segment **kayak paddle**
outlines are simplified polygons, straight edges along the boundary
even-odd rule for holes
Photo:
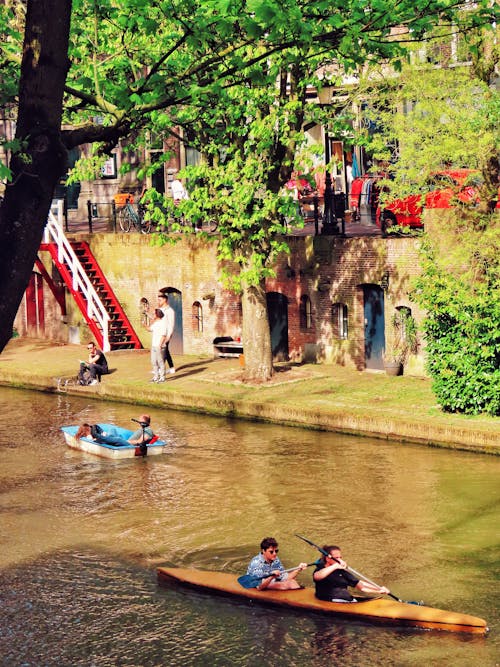
[[[252,575],[246,574],[248,575],[243,575],[238,578],[238,583],[247,589],[252,588],[258,587],[262,580],[267,578],[271,576],[270,574],[261,576]],[[300,568],[296,567],[298,566],[282,570],[282,572],[291,572]],[[307,564],[307,568],[317,563],[315,562]]]
[[[358,578],[367,582],[375,586],[380,587],[380,586],[363,575],[347,565],[346,569],[353,574]],[[321,552],[325,556],[329,556],[328,552],[321,547],[304,537],[298,534],[295,534],[296,536],[312,546]],[[409,604],[414,604],[418,605],[423,603],[404,601],[396,596],[389,592],[387,595],[399,602],[406,602]],[[338,561],[339,563],[338,559],[332,559]]]

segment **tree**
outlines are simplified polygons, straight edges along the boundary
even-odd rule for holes
[[[313,82],[318,63],[307,51],[277,54],[268,58],[265,67],[246,67],[246,82],[200,101],[196,108],[186,108],[178,114],[177,121],[190,139],[191,145],[199,149],[204,157],[202,164],[185,170],[191,197],[176,206],[167,197],[162,204],[190,223],[173,226],[170,231],[190,231],[197,222],[208,216],[217,218],[218,257],[221,261],[226,285],[234,291],[241,294],[243,327],[242,334],[245,353],[245,380],[264,381],[270,378],[273,372],[270,330],[267,310],[265,278],[276,275],[274,269],[278,256],[288,250],[285,238],[287,223],[299,224],[296,204],[282,187],[290,179],[296,154],[303,140],[302,128],[306,118],[311,119],[318,112],[306,99],[307,86]]]
[[[144,0],[108,0],[102,3],[85,0],[27,0],[22,61],[15,50],[16,32],[10,29],[14,12],[24,7],[24,2],[12,0],[0,6],[4,38],[1,44],[6,92],[16,88],[9,77],[19,73],[18,110],[17,135],[10,166],[10,178],[0,216],[0,351],[9,340],[14,318],[29,278],[55,186],[65,168],[66,150],[78,145],[95,142],[105,154],[122,138],[137,137],[147,129],[166,134],[173,132],[175,118],[180,108],[194,107],[209,94],[217,99],[221,92],[243,81],[249,68],[279,53],[316,54],[350,67],[359,62],[387,57],[402,48],[389,33],[392,25],[408,26],[412,38],[419,39],[437,20],[450,24],[457,15],[454,0],[382,0],[368,9],[359,0],[327,2],[320,0],[289,0],[279,5],[271,0],[231,2],[227,0],[190,0],[149,3]],[[464,24],[491,21],[497,10],[489,8],[489,0],[479,0],[477,10],[460,19]],[[64,120],[73,128],[61,130],[64,91]],[[253,246],[247,243],[247,259],[252,256]],[[93,122],[96,115],[104,122]]]
[[[447,411],[470,413],[485,412],[500,415],[500,215],[495,210],[499,191],[500,94],[493,81],[500,57],[500,51],[492,33],[476,30],[465,35],[461,58],[469,64],[451,68],[441,55],[449,53],[440,39],[433,50],[441,67],[419,61],[407,64],[397,80],[378,79],[378,86],[371,86],[372,105],[382,110],[378,118],[379,135],[374,138],[375,155],[390,160],[387,145],[398,146],[397,159],[389,166],[394,180],[387,182],[390,198],[418,191],[425,193],[429,175],[444,168],[470,167],[477,170],[481,177],[481,185],[476,190],[480,198],[457,204],[452,212],[440,212],[439,222],[425,221],[429,231],[421,246],[422,272],[413,291],[413,298],[428,312],[423,324],[426,343],[427,366],[438,402]],[[405,106],[407,114],[396,115],[393,110]]]

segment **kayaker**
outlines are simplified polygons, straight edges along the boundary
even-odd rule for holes
[[[301,588],[300,584],[294,579],[301,571],[307,567],[307,563],[300,563],[296,570],[287,573],[278,556],[278,542],[272,537],[265,537],[260,544],[261,553],[254,557],[249,564],[247,571],[247,575],[259,577],[265,577],[257,588],[259,590],[270,589],[285,590],[289,590]]]
[[[348,571],[346,562],[342,558],[340,547],[333,545],[324,545],[323,550],[329,555],[323,555],[313,574],[313,578],[316,590],[315,596],[323,601],[342,602],[354,602],[358,601],[348,592],[348,587],[355,588],[366,593],[387,594],[391,591],[385,587],[375,585],[357,578]]]

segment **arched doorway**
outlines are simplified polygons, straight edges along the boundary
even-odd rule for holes
[[[384,369],[383,357],[385,349],[385,329],[384,306],[384,293],[382,287],[372,284],[362,286],[364,297],[365,366],[367,369],[382,370]]]
[[[287,297],[280,293],[274,292],[268,292],[266,297],[271,336],[271,345],[273,358],[280,361],[287,360],[289,352],[288,343],[288,301]]]
[[[183,354],[183,321],[182,298],[182,293],[174,287],[166,287],[159,290],[168,294],[168,301],[170,306],[174,310],[175,316],[175,325],[173,334],[169,344],[169,349],[172,354]]]

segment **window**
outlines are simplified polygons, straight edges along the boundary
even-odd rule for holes
[[[334,337],[340,339],[348,339],[348,308],[346,304],[340,303],[334,303],[332,309],[332,322]]]
[[[203,316],[202,307],[200,303],[197,301],[192,304],[192,332],[203,332]]]
[[[302,295],[300,302],[299,312],[300,328],[303,329],[312,329],[312,316],[311,303],[310,298],[306,295]]]

